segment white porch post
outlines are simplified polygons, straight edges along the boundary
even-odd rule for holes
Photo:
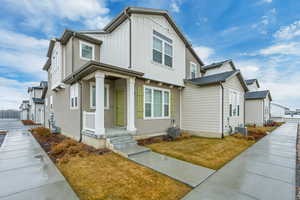
[[[105,134],[104,121],[104,82],[105,74],[101,72],[97,71],[95,74],[96,84],[95,82],[96,96],[96,102],[95,121],[95,134],[98,135],[103,135]]]
[[[127,81],[127,130],[130,131],[136,131],[135,124],[135,98],[134,94],[135,82],[135,78],[128,78]]]

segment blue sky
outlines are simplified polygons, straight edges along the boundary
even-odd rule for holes
[[[46,60],[46,52],[48,47],[49,39],[60,36],[65,28],[76,30],[89,30],[100,29],[104,26],[126,6],[140,6],[165,9],[169,11],[178,25],[193,45],[200,57],[206,64],[232,58],[236,65],[243,73],[245,78],[258,78],[262,87],[270,89],[275,102],[295,108],[300,106],[300,11],[300,0],[245,0],[241,1],[235,0],[164,0],[67,0],[63,1],[57,0],[1,0],[0,18],[0,108],[16,108],[22,99],[27,99],[27,87],[36,84],[40,81],[46,79],[46,74],[41,69]]]

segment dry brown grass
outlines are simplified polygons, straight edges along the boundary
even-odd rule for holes
[[[42,137],[50,137],[51,134],[50,129],[43,127],[39,127],[35,128],[32,128],[31,131],[33,134],[36,134]]]
[[[187,139],[177,140],[179,141],[164,142],[146,145],[154,151],[163,154],[185,161],[189,162],[209,168],[214,169],[220,169],[224,165],[246,149],[250,146],[256,142],[253,140],[249,140],[242,138],[236,138],[232,136],[227,136],[223,139],[208,138],[200,137],[194,137],[194,136]]]
[[[143,199],[152,200],[171,200],[180,199],[191,190],[191,188],[168,177],[136,164],[128,160],[113,153],[107,153],[101,156],[97,155],[89,155],[85,157],[71,157],[68,162],[61,162],[57,164],[59,168],[81,200],[94,200],[98,199],[105,200],[139,200]]]
[[[38,125],[36,123],[31,120],[22,120],[20,121],[24,124],[22,125]]]

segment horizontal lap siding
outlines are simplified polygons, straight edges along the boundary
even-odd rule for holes
[[[218,133],[220,130],[220,86],[213,86],[201,87],[191,86],[187,85],[183,90],[182,97],[183,104],[182,105],[182,129],[191,131],[204,132],[209,132]]]
[[[244,124],[244,97],[245,93],[244,89],[241,84],[241,83],[236,75],[228,80],[223,84],[224,88],[224,131],[225,133],[228,132],[230,125],[233,129],[241,124]],[[240,115],[238,116],[234,116],[230,117],[229,114],[229,93],[230,89],[237,91],[240,93]],[[228,120],[229,118],[229,122]]]
[[[262,111],[263,105],[263,100],[247,100],[246,103],[246,124],[250,124],[263,125],[263,115]]]

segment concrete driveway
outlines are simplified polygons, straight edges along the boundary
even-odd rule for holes
[[[295,200],[295,178],[296,156],[296,149],[297,127],[297,123],[289,123],[280,127],[269,135],[265,137],[244,152],[232,161],[211,176],[187,195],[183,200],[197,200],[201,199],[208,200],[225,200],[223,199],[237,200]]]
[[[19,121],[13,120],[0,120],[0,128],[8,129],[8,132],[0,149],[0,200],[23,200],[27,199],[34,200],[79,200],[67,182],[40,146],[33,137]]]

